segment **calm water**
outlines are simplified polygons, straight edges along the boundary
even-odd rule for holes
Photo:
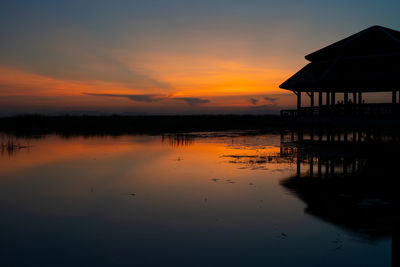
[[[280,135],[242,136],[236,133],[189,136],[163,136],[77,137],[67,139],[51,135],[43,138],[17,141],[30,147],[3,152],[0,158],[0,254],[1,266],[302,266],[391,266],[391,234],[373,238],[307,212],[307,204],[282,185],[282,181],[296,175],[297,166],[294,158],[282,156]],[[309,166],[302,162],[300,172],[308,172]]]

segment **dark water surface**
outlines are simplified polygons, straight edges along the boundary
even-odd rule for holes
[[[18,146],[7,147],[4,135],[0,163],[0,266],[390,266],[392,241],[390,223],[383,223],[380,216],[373,225],[352,218],[352,214],[368,216],[372,214],[347,208],[349,203],[355,207],[373,207],[380,211],[392,205],[386,200],[365,197],[355,198],[348,192],[340,193],[340,205],[327,201],[325,193],[318,195],[326,187],[324,182],[353,177],[309,177],[311,164],[313,176],[317,176],[319,163],[321,173],[331,163],[312,158],[311,162],[298,158],[296,144],[283,147],[280,134],[244,135],[237,133],[206,133],[193,135],[94,137],[74,137],[68,139],[53,135],[35,139],[13,139]],[[345,169],[346,175],[363,166],[363,160],[353,164],[334,166],[330,170],[336,171]],[[311,180],[312,185],[304,186],[302,182]],[[338,193],[329,191],[334,200]],[[348,212],[336,216],[338,210]]]

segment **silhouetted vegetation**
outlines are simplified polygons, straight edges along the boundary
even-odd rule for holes
[[[286,123],[279,116],[271,115],[264,115],[260,116],[252,115],[209,115],[165,116],[120,116],[116,115],[108,116],[54,116],[32,115],[26,115],[22,116],[6,117],[0,119],[0,130],[9,133],[17,135],[26,135],[30,136],[35,135],[50,134],[54,133],[64,135],[117,135],[133,133],[152,133],[206,131],[241,130],[260,130],[277,129]]]

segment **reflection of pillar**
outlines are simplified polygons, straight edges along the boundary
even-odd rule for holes
[[[322,167],[322,162],[320,157],[318,157],[318,177],[321,177],[322,169],[321,171]]]
[[[310,132],[310,140],[313,141],[314,139],[314,129],[315,128],[311,127]]]
[[[329,174],[329,160],[326,160],[325,167],[325,174],[328,178]]]
[[[344,137],[344,142],[347,142],[348,141],[348,137],[347,134],[348,136],[347,128],[345,128],[343,129]]]
[[[318,128],[319,134],[319,140],[321,143],[322,139],[322,128],[320,127]]]
[[[351,129],[353,130],[353,142],[356,142],[356,129],[355,128]]]
[[[330,128],[327,128],[326,135],[327,142],[331,141],[330,140]]]
[[[313,177],[313,164],[314,166],[313,162],[314,164],[313,160],[313,156],[311,156],[310,161],[310,177]]]
[[[335,169],[334,171],[335,167],[334,169],[335,165],[333,164],[335,164],[334,160],[331,160],[330,172],[333,177],[334,173]]]
[[[297,153],[297,163],[296,161],[297,169],[297,176],[300,177],[301,169],[300,160],[300,156],[298,151]]]
[[[368,128],[366,130],[366,140],[369,141],[371,140],[371,130],[372,129]]]

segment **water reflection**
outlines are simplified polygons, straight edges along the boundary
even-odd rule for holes
[[[397,134],[387,131],[366,129],[370,133],[366,135],[358,128],[357,131],[343,131],[344,135],[339,131],[334,134],[330,130],[325,138],[320,133],[319,138],[314,139],[312,132],[307,135],[297,133],[297,138],[293,138],[293,133],[290,134],[290,140],[286,142],[285,135],[281,136],[281,149],[285,155],[292,154],[296,159],[296,175],[283,180],[281,184],[306,204],[305,212],[326,221],[347,229],[352,233],[365,240],[374,241],[391,236],[395,226],[394,190],[395,186],[394,178],[397,172],[397,154],[400,148],[397,139]],[[350,132],[352,139],[346,136]],[[294,145],[298,149],[291,149]],[[371,137],[371,132],[376,134]]]
[[[264,134],[228,132],[154,136],[138,135],[63,138],[55,135],[30,140],[30,153],[16,153],[11,157],[0,157],[0,210],[3,219],[0,223],[0,254],[6,266],[73,266],[78,262],[85,266],[125,266],[133,264],[140,266],[294,266],[300,262],[307,266],[334,266],[348,264],[363,266],[390,266],[392,217],[394,213],[389,194],[381,184],[389,184],[390,162],[380,154],[374,157],[380,146],[366,154],[364,149],[349,150],[350,155],[341,155],[337,145],[315,145],[307,141],[307,135],[303,135],[303,141],[291,138],[291,133],[277,134]],[[355,171],[351,173],[352,159],[357,159]],[[345,160],[347,176],[340,175]],[[329,164],[327,176],[323,170],[328,159]],[[389,179],[376,179],[378,173]],[[320,161],[322,166],[320,176],[317,169]],[[360,243],[361,239],[375,243]],[[367,180],[365,173],[371,174]]]
[[[5,156],[5,155],[9,156],[9,157],[14,155],[20,151],[21,150],[29,150],[30,146],[29,139],[25,140],[22,142],[17,138],[16,137],[0,133],[0,156]]]
[[[164,143],[168,143],[170,146],[175,147],[185,147],[189,146],[194,143],[195,139],[195,135],[191,134],[165,134],[161,136],[163,144]]]

